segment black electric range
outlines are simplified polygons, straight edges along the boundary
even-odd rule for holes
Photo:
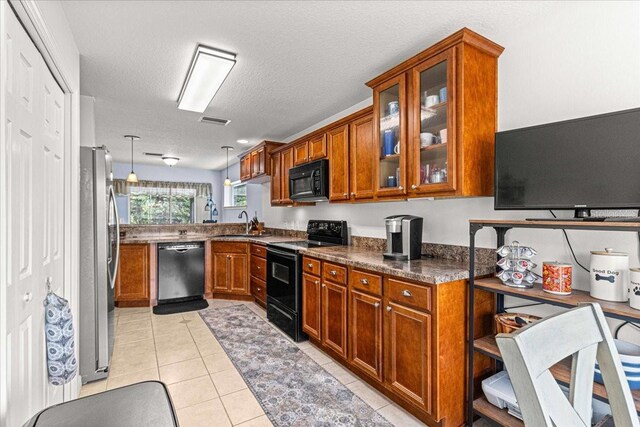
[[[348,245],[348,234],[346,221],[331,221],[309,220],[307,227],[307,241],[280,242],[267,244],[267,319],[273,323],[296,341],[301,341],[307,338],[306,334],[302,331],[302,256],[300,249],[341,245]]]

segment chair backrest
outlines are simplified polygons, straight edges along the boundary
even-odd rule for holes
[[[496,340],[508,372],[526,425],[537,426],[591,426],[592,394],[595,362],[598,361],[614,419],[616,425],[640,427],[633,399],[611,333],[599,304],[586,304],[575,309],[549,317],[527,326],[512,334],[497,334]],[[572,367],[569,397],[567,398],[550,372],[550,367],[572,355]]]

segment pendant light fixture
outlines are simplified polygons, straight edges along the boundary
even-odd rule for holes
[[[133,169],[133,141],[136,140],[140,140],[140,136],[130,135],[125,135],[124,137],[131,140],[131,171],[128,176],[126,180],[127,182],[132,183],[138,183],[138,178]]]
[[[234,148],[230,146],[222,146],[222,149],[226,149],[227,153],[227,161],[226,174],[226,178],[224,182],[224,186],[229,186],[231,185],[231,181],[230,181],[228,172],[229,164],[229,152],[230,148],[232,151]]]

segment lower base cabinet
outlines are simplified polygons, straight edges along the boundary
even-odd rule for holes
[[[151,245],[146,243],[144,244],[132,244],[120,244],[120,258],[119,267],[117,272],[114,293],[115,305],[119,307],[148,307],[150,303],[151,275]]]
[[[310,269],[303,274],[303,329],[309,336],[312,342],[374,387],[429,425],[459,426],[465,423],[466,379],[466,296],[467,280],[462,280],[435,285],[411,282],[395,277],[343,266],[306,257],[302,263]],[[475,322],[482,323],[491,316],[490,312],[476,306]],[[348,271],[348,280],[344,279],[341,270]]]
[[[321,305],[322,315],[322,331],[321,338],[322,344],[346,359],[347,355],[347,287],[327,281],[323,281],[321,289],[322,297]]]
[[[321,287],[320,278],[303,272],[302,287],[302,296],[303,300],[302,305],[302,327],[303,331],[316,340],[321,340]]]
[[[350,350],[349,361],[356,367],[377,380],[382,381],[383,368],[382,364],[383,358],[383,315],[382,298],[369,295],[358,291],[350,290],[349,324]]]
[[[431,363],[431,315],[387,300],[385,310],[385,326],[384,330],[386,357],[385,381],[390,389],[431,413],[431,376],[432,372]]]
[[[245,296],[250,295],[249,282],[249,252],[247,243],[214,242],[211,248],[212,270],[212,286],[214,297],[216,293],[222,294],[239,295]]]

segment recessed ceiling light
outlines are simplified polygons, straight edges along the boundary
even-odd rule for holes
[[[245,139],[240,139],[236,141],[238,142],[236,143],[245,144],[249,143],[249,141]]]
[[[178,99],[178,109],[203,113],[221,86],[236,62],[234,54],[201,45],[198,45],[191,63],[189,70]]]
[[[175,165],[180,160],[178,157],[170,156],[163,156],[162,159],[165,163],[166,164],[171,167]]]

